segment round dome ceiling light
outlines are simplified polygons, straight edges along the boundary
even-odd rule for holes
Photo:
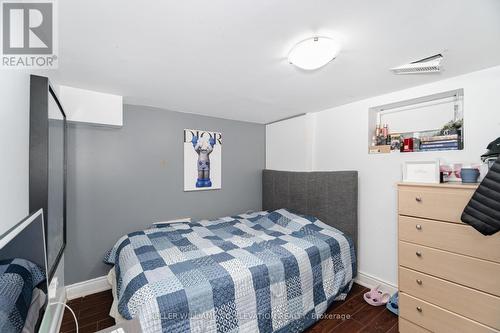
[[[331,61],[336,58],[341,49],[340,43],[328,37],[312,37],[297,43],[291,50],[288,56],[288,59],[290,63],[304,70],[314,70],[323,67]]]

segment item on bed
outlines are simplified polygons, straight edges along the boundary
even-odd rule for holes
[[[379,290],[380,286],[376,286],[369,291],[365,293],[364,293],[363,297],[366,302],[370,305],[375,306],[379,306],[384,305],[389,301],[390,295]]]
[[[180,218],[178,219],[169,220],[165,221],[155,222],[154,221],[153,226],[157,225],[156,226],[166,225],[164,224],[180,223],[191,222],[191,218]]]
[[[461,216],[461,221],[470,225],[480,232],[485,235],[490,235],[494,234],[500,230],[500,156],[490,169],[465,208]]]
[[[24,259],[16,258],[0,261],[0,332],[4,333],[17,332],[22,332],[24,326],[32,303],[34,288],[45,280],[45,275],[41,268],[29,261]]]
[[[334,300],[343,300],[351,287],[356,270],[356,263],[353,241],[340,231],[310,216],[295,214],[285,209],[224,218],[166,225],[132,233],[122,237],[104,259],[115,267],[118,311],[126,320],[138,317],[144,332],[178,331],[187,332],[226,332],[236,330],[251,332],[301,331],[313,324]]]

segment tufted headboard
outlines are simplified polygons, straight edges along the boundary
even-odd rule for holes
[[[311,215],[349,235],[353,240],[357,249],[358,223],[358,171],[305,172],[278,171],[272,170],[263,170],[262,184],[263,192],[263,200],[262,204],[264,210],[271,210],[283,208],[288,208],[304,214]]]

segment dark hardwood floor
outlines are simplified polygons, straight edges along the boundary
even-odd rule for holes
[[[111,305],[113,300],[111,290],[102,292],[69,301],[67,305],[71,307],[75,313],[79,324],[79,333],[92,333],[114,325],[115,323],[114,319],[108,315],[111,307]],[[64,314],[60,331],[62,333],[72,333],[76,332],[76,328],[72,314],[66,308]]]
[[[325,314],[324,318],[308,329],[306,333],[341,333],[345,332],[350,333],[398,333],[397,317],[383,307],[373,307],[369,305],[364,301],[362,295],[369,290],[355,283],[346,300],[332,304]],[[112,298],[111,291],[104,291],[99,293],[76,299],[68,302],[68,304],[75,312],[80,326],[79,332],[84,333],[97,331],[114,325],[114,319],[108,315],[112,302]],[[70,312],[66,310],[64,315],[60,333],[71,333],[76,332],[75,327],[74,320]]]
[[[325,318],[320,320],[306,331],[308,333],[328,333],[330,332],[339,333],[398,333],[398,317],[386,309],[385,306],[375,307],[368,304],[363,300],[363,295],[368,289],[357,284],[354,284],[346,300],[333,303],[325,313]],[[341,316],[345,319],[337,319]]]

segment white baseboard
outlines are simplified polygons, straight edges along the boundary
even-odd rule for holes
[[[378,286],[380,286],[380,290],[388,293],[392,295],[393,294],[398,291],[398,287],[388,282],[378,278],[359,271],[358,272],[356,279],[355,277],[355,282],[363,286],[371,289],[372,288]]]
[[[70,300],[86,296],[95,293],[111,289],[111,287],[107,280],[107,276],[102,276],[100,277],[80,282],[66,286],[66,294],[67,300]]]

